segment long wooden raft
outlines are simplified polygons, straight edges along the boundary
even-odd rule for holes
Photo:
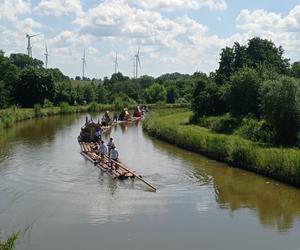
[[[104,159],[101,159],[99,155],[97,153],[99,149],[99,145],[98,143],[88,142],[79,142],[81,149],[81,155],[82,155],[87,159],[93,163],[97,167],[108,174],[110,177],[115,178],[121,179],[132,178],[136,178],[142,181],[154,191],[156,191],[156,188],[148,182],[140,175],[131,170],[121,162],[111,161],[107,155]],[[113,162],[114,167],[112,169],[111,167],[111,163]]]

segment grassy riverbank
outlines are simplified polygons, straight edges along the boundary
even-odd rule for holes
[[[42,108],[39,106],[35,106],[35,108],[12,108],[0,110],[0,129],[3,128],[7,128],[12,126],[17,122],[24,120],[40,117],[50,116],[54,115],[70,113],[84,112],[88,111],[89,107],[90,106],[71,106],[64,104],[60,105],[62,106],[56,107]]]
[[[144,130],[153,136],[192,151],[201,153],[214,159],[225,162],[233,166],[249,170],[299,187],[300,185],[300,150],[285,148],[267,148],[253,142],[234,135],[217,134],[206,128],[194,125],[186,124],[193,112],[187,111],[177,110],[162,113],[154,112],[148,115],[143,124]]]

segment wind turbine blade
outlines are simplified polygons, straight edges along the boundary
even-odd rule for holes
[[[137,59],[140,69],[141,67],[141,65],[139,56],[138,55]]]
[[[33,37],[41,35],[41,33],[37,33],[39,34],[32,35],[29,37]]]

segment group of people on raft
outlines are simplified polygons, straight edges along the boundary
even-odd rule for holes
[[[100,141],[99,154],[101,161],[104,161],[105,156],[108,155],[110,160],[110,164],[111,170],[115,167],[117,170],[118,166],[119,165],[113,164],[117,162],[118,162],[119,154],[119,153],[113,141],[113,138],[110,138],[109,143],[108,141],[107,146],[103,140]]]
[[[112,124],[112,122],[123,121],[129,121],[133,118],[138,118],[142,117],[145,112],[147,112],[147,108],[145,107],[144,106],[141,110],[139,106],[136,106],[132,116],[130,114],[128,108],[123,108],[120,114],[114,113],[114,115],[112,119],[108,110],[103,115],[101,119],[101,126],[108,126]]]

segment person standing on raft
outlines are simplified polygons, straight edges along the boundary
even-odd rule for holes
[[[110,138],[109,142],[107,144],[109,157],[110,155],[110,154],[112,147],[115,147],[115,145],[113,141],[113,138]]]
[[[110,152],[111,165],[111,169],[113,169],[113,166],[114,162],[118,162],[119,155],[118,151],[115,146],[112,146],[112,148]],[[115,163],[115,168],[117,169],[118,167]]]
[[[107,146],[105,144],[103,140],[102,139],[100,143],[99,154],[101,158],[102,159],[99,159],[103,161],[105,156],[108,152]]]

